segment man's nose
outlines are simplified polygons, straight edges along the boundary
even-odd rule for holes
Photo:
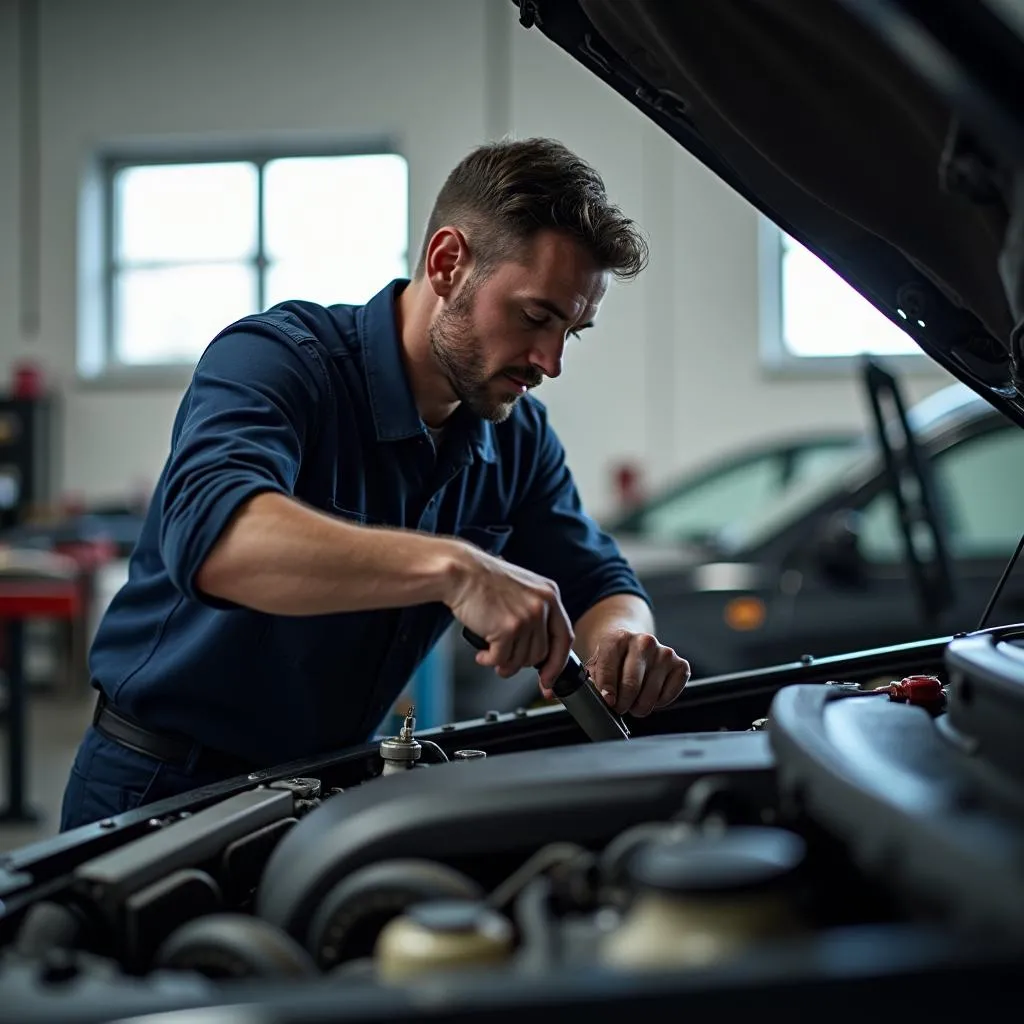
[[[530,361],[531,365],[539,369],[549,378],[557,378],[562,373],[562,364],[565,346],[565,335],[554,335],[537,343],[531,352]]]

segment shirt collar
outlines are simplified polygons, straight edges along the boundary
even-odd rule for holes
[[[369,399],[378,441],[396,441],[410,438],[426,433],[426,428],[418,412],[401,354],[401,346],[397,327],[395,306],[400,294],[409,283],[408,279],[399,278],[392,281],[368,301],[357,313],[357,324]],[[451,426],[466,440],[483,462],[495,462],[494,425],[461,409],[452,417]]]

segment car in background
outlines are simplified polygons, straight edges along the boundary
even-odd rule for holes
[[[645,529],[615,535],[653,600],[659,639],[690,659],[695,678],[739,672],[763,665],[906,642],[925,633],[939,636],[977,627],[988,599],[1019,539],[1024,501],[1024,439],[1011,421],[968,387],[955,382],[918,403],[907,413],[907,426],[932,478],[938,529],[949,558],[949,596],[940,609],[924,599],[907,553],[897,498],[878,437],[871,432],[822,458],[816,469],[764,501],[759,496],[717,530],[672,533],[669,515]],[[505,681],[475,664],[472,653],[456,643],[452,658],[455,709],[463,718],[537,703],[536,673],[526,670]],[[1002,619],[1024,619],[1024,577],[1010,577],[998,605]]]
[[[936,636],[976,628],[1021,532],[1020,511],[1024,506],[1024,440],[1011,422],[967,387],[958,384],[934,394],[909,412],[909,425],[929,471],[939,529],[949,568],[949,599],[934,608],[921,592],[907,554],[899,507],[879,444],[868,442],[825,476],[792,489],[705,543],[702,557],[686,567],[672,567],[662,559],[643,565],[638,551],[633,558],[655,605],[659,636],[689,657],[696,675],[726,674],[758,663],[794,661],[809,655],[818,657],[861,646],[872,647],[902,643],[929,630]],[[1016,619],[1024,605],[1024,580],[1010,576],[1000,600],[1000,616]]]

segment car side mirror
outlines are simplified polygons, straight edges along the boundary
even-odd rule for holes
[[[842,509],[829,516],[822,525],[815,542],[815,560],[823,574],[836,582],[847,585],[860,585],[865,578],[865,563],[861,546],[859,514],[849,509]]]

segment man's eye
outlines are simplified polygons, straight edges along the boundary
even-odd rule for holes
[[[542,327],[547,323],[548,319],[547,317],[543,317],[539,318],[532,316],[524,311],[522,315],[525,322],[532,327]]]

